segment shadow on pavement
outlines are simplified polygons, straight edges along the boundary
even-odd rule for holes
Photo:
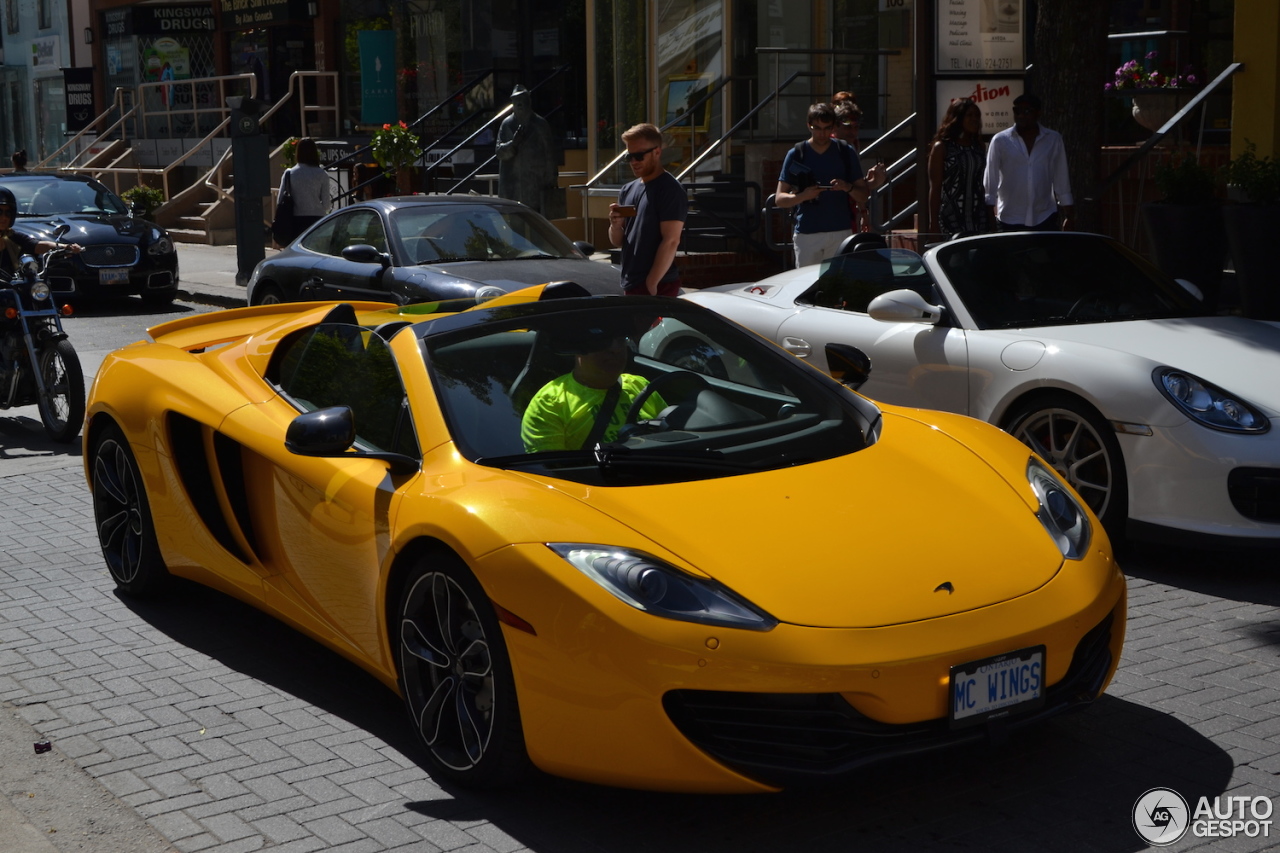
[[[1280,607],[1280,586],[1275,569],[1276,551],[1236,548],[1201,549],[1142,543],[1129,545],[1120,562],[1126,575],[1215,597],[1276,607]]]
[[[113,298],[83,299],[71,303],[74,311],[73,317],[96,318],[123,316],[143,316],[191,313],[194,309],[179,302],[167,303],[149,303],[137,296],[120,296]]]
[[[37,457],[58,458],[62,457],[78,459],[82,457],[82,443],[79,436],[69,442],[61,443],[50,440],[39,418],[37,406],[21,407],[32,414],[6,414],[0,417],[0,460],[13,459],[30,460]]]
[[[514,791],[482,794],[447,786],[448,798],[404,803],[402,807],[433,818],[459,822],[489,822],[533,850],[560,853],[746,853],[750,851],[889,851],[952,850],[1013,851],[1134,851],[1148,849],[1131,826],[1133,803],[1152,787],[1172,787],[1193,805],[1200,796],[1215,797],[1225,791],[1233,776],[1234,760],[1214,743],[1170,715],[1106,695],[1087,710],[1016,734],[1003,746],[976,745],[899,759],[869,768],[857,778],[821,787],[760,796],[683,795],[612,789],[539,775]],[[398,697],[362,670],[275,620],[226,595],[180,580],[172,594],[158,602],[121,598],[131,610],[176,641],[350,722],[415,760],[422,756]]]

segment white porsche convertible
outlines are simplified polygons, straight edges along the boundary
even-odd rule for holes
[[[852,344],[868,354],[875,368],[861,393],[885,402],[968,414],[1000,426],[1029,445],[1071,483],[1113,533],[1135,538],[1280,546],[1280,324],[1206,313],[1195,285],[1170,279],[1113,239],[1085,233],[1010,233],[957,239],[931,248],[922,257],[906,250],[861,247],[822,264],[793,270],[755,283],[717,287],[685,296],[754,330],[825,371],[828,344]],[[718,354],[690,340],[686,358],[715,370]]]

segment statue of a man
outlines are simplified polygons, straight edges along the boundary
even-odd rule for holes
[[[532,110],[532,95],[524,86],[517,84],[511,95],[512,113],[505,118],[499,128],[495,152],[499,162],[499,196],[520,202],[545,215],[553,215],[547,208],[547,198],[554,195],[557,185],[559,157],[549,123]]]

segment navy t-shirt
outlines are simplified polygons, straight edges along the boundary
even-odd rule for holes
[[[625,291],[647,293],[645,283],[662,240],[660,223],[664,221],[686,221],[688,209],[687,193],[677,179],[667,171],[647,182],[637,179],[624,186],[620,192],[618,204],[636,206],[637,216],[623,220],[623,238],[621,258],[621,282]],[[662,277],[662,283],[678,280],[678,270],[674,262]]]
[[[806,142],[802,143],[803,157],[799,156],[794,146],[786,155],[781,172],[781,180],[797,190],[816,184],[828,185],[835,179],[853,182],[863,178],[863,173],[857,152],[842,141],[833,139],[826,151],[820,154]],[[821,193],[816,200],[803,202],[795,206],[797,232],[807,234],[837,231],[852,231],[852,220],[849,194],[828,189]],[[842,156],[840,146],[846,146],[847,153]]]

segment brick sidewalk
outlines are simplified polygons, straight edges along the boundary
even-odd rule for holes
[[[91,503],[76,459],[64,466],[23,477],[0,475],[0,698],[29,728],[0,755],[0,788],[12,808],[0,810],[0,837],[8,843],[4,814],[18,814],[58,851],[199,851],[433,851],[582,853],[983,850],[1130,851],[1144,847],[1130,825],[1132,804],[1150,787],[1170,786],[1189,799],[1226,793],[1273,797],[1280,788],[1280,674],[1275,580],[1228,554],[1200,567],[1195,554],[1159,571],[1140,568],[1173,560],[1169,555],[1137,554],[1131,590],[1131,622],[1124,664],[1109,694],[1084,714],[1062,718],[997,748],[972,747],[880,765],[856,780],[815,790],[760,797],[696,797],[613,790],[540,777],[521,790],[484,796],[440,787],[417,762],[419,755],[396,696],[342,659],[238,602],[187,583],[163,603],[138,603],[116,596],[94,540]],[[108,823],[143,831],[158,848],[84,842],[83,827]],[[1187,837],[1170,849],[1266,850],[1276,842],[1262,838],[1213,843]],[[47,760],[64,763],[76,781],[29,798]],[[55,753],[26,760],[34,738],[50,738]],[[48,808],[82,802],[81,829],[70,832],[73,808]]]

